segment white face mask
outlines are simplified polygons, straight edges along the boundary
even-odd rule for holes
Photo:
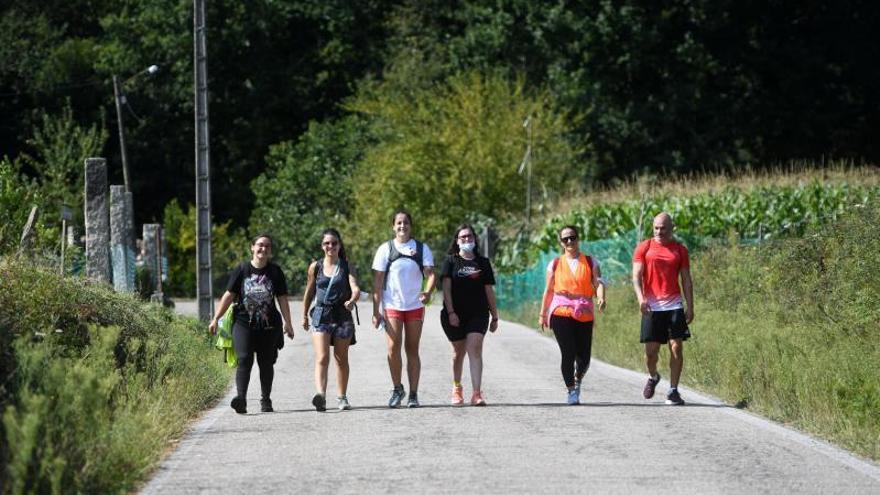
[[[469,243],[463,243],[459,244],[459,249],[464,252],[469,253],[473,252],[475,248],[475,243],[471,242],[467,242]]]

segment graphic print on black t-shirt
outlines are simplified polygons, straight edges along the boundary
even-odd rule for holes
[[[449,255],[445,260],[441,269],[441,277],[450,278],[452,283],[452,300],[455,311],[462,319],[487,315],[489,312],[485,286],[495,284],[494,274],[489,260],[483,256],[470,260],[465,259],[457,255]]]
[[[456,276],[463,278],[467,278],[477,280],[480,278],[482,271],[478,266],[468,265],[463,265],[459,267]]]
[[[255,268],[248,262],[240,265],[231,273],[226,290],[238,296],[238,303],[235,307],[235,320],[254,329],[272,327],[281,327],[281,316],[276,308],[274,300],[277,296],[287,296],[287,282],[282,270],[277,265],[270,263],[262,268]]]
[[[248,313],[250,321],[266,326],[270,326],[270,310],[274,308],[273,294],[274,294],[272,281],[266,273],[261,274],[253,273],[243,280],[243,286],[242,303],[246,312]]]

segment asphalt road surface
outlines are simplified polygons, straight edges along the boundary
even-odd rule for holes
[[[249,392],[247,415],[237,415],[229,406],[234,386],[216,408],[207,412],[156,471],[143,493],[370,493],[394,491],[420,493],[540,493],[564,491],[571,493],[880,493],[880,466],[766,420],[684,389],[685,407],[664,406],[665,381],[651,401],[641,398],[645,375],[592,360],[580,406],[565,406],[565,392],[559,371],[559,351],[554,341],[522,326],[507,322],[485,340],[483,389],[489,408],[448,406],[451,383],[451,349],[439,325],[439,307],[428,308],[421,346],[422,374],[419,409],[387,409],[391,385],[386,362],[384,336],[368,325],[369,304],[362,304],[357,346],[351,347],[350,411],[317,413],[312,406],[314,361],[310,337],[299,328],[294,342],[288,341],[277,362],[273,398],[275,413],[259,413],[259,382],[255,364]],[[335,405],[335,374],[331,357],[328,406]],[[193,304],[178,303],[179,312],[193,311]],[[291,309],[296,322],[302,312],[296,301]],[[465,397],[469,399],[470,387],[465,362]]]

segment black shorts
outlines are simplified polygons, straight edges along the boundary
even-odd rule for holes
[[[676,339],[687,340],[691,336],[687,325],[685,313],[683,309],[677,309],[666,311],[653,311],[647,314],[642,314],[640,343],[653,342],[666,343],[671,339]]]
[[[469,333],[477,333],[485,335],[488,329],[490,320],[490,316],[488,312],[484,315],[477,315],[464,318],[460,317],[460,323],[458,327],[453,326],[449,324],[448,315],[445,309],[441,312],[441,325],[447,337],[450,342],[460,341],[465,339]]]

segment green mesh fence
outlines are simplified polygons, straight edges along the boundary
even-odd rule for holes
[[[545,285],[545,271],[548,264],[552,259],[560,255],[559,251],[542,253],[537,261],[529,268],[518,273],[496,275],[496,296],[498,309],[512,312],[525,304],[540,301]],[[638,234],[635,229],[623,235],[607,239],[580,242],[581,251],[597,260],[600,264],[602,274],[607,283],[628,283],[632,270],[632,253],[638,241]],[[675,238],[691,250],[697,249],[705,244],[703,239],[678,231]]]

